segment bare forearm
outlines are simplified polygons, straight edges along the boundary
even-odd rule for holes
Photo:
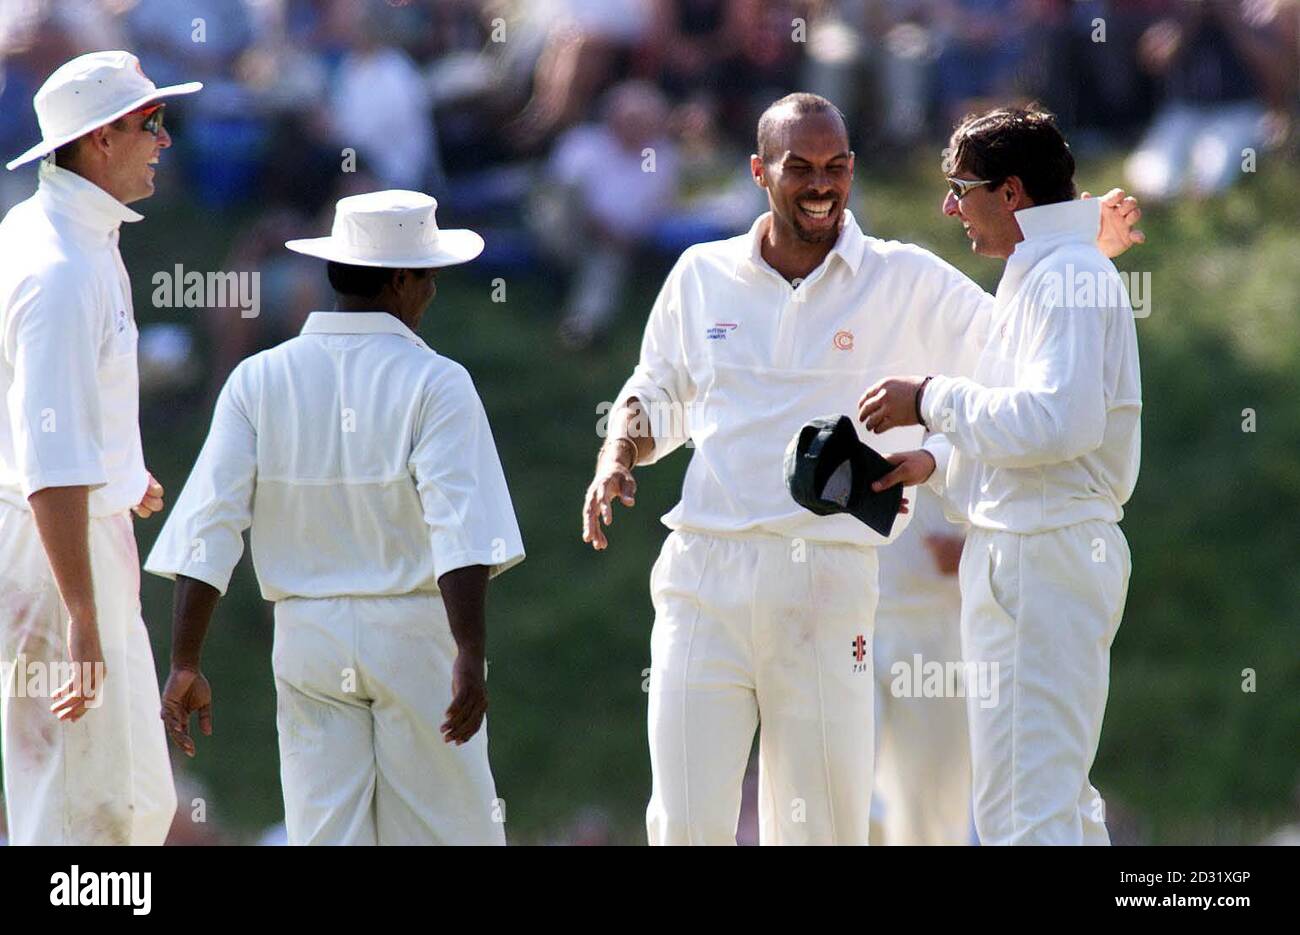
[[[214,611],[221,594],[215,587],[202,581],[178,574],[174,590],[171,665],[173,669],[199,669],[201,650]]]
[[[600,458],[610,457],[629,469],[652,454],[654,449],[654,439],[650,429],[648,417],[639,399],[632,397],[611,415],[607,437],[601,449]]]
[[[89,545],[88,486],[83,486],[45,488],[32,494],[29,501],[40,538],[60,594],[71,618],[78,621],[96,621]]]
[[[480,657],[484,656],[486,638],[485,605],[489,568],[483,565],[472,565],[450,571],[438,578],[438,584],[447,613],[452,635],[460,652],[476,655]]]

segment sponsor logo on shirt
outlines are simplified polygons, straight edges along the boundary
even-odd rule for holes
[[[854,343],[854,336],[851,330],[838,330],[833,337],[833,345],[835,349],[843,351],[849,351],[853,349]]]
[[[853,672],[863,672],[866,670],[867,644],[864,635],[858,634],[852,642],[852,657],[854,661]]]
[[[706,336],[708,340],[724,340],[729,332],[733,331],[738,327],[738,323],[732,323],[720,322],[707,329]]]
[[[127,328],[127,317],[125,309],[121,309],[117,312],[116,319],[116,331],[120,334]]]

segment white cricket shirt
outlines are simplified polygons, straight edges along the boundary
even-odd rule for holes
[[[1114,266],[1095,246],[1100,207],[1096,198],[1034,207],[1015,212],[1024,237],[1009,258],[997,294],[988,340],[972,378],[936,376],[927,387],[921,402],[926,423],[945,434],[952,447],[946,475],[947,499],[975,527],[1032,534],[1090,520],[1119,521],[1136,482],[1139,467],[1141,387],[1134,313]]]
[[[138,505],[148,485],[138,423],[137,333],[128,277],[118,250],[119,225],[142,217],[91,182],[46,160],[40,166],[37,193],[11,209],[0,224],[0,489],[0,499],[28,510],[28,496],[46,487],[92,486],[88,504],[91,517],[107,516]]]
[[[920,247],[865,236],[848,210],[835,245],[822,264],[795,288],[763,259],[759,248],[770,214],[760,216],[746,235],[690,247],[672,269],[650,314],[637,367],[620,392],[616,405],[635,395],[649,409],[655,444],[650,464],[691,440],[696,447],[685,477],[681,501],[663,520],[667,526],[714,533],[758,532],[825,542],[875,546],[888,541],[848,514],[819,517],[796,504],[784,484],[783,462],[786,446],[799,428],[812,418],[834,414],[852,415],[863,440],[882,453],[919,448],[924,431],[919,427],[896,428],[880,435],[867,435],[856,420],[857,401],[867,386],[884,377],[949,370],[968,373],[984,338],[993,299],[959,271]],[[907,515],[895,521],[894,535],[906,527]]]
[[[475,564],[489,565],[494,575],[523,560],[524,552],[507,486],[483,407],[466,369],[433,351],[397,318],[384,312],[313,312],[298,337],[240,362],[222,389],[204,447],[144,566],[147,571],[172,579],[179,574],[205,581],[224,593],[243,548],[242,531],[251,525],[251,554],[264,598],[270,600],[437,591],[437,578],[451,570]]]

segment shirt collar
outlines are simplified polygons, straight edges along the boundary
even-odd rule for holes
[[[76,173],[58,166],[50,158],[41,162],[38,173],[38,194],[47,207],[57,213],[89,228],[96,233],[109,234],[117,230],[123,222],[136,222],[142,220],[143,216],[126,206],[103,189]]]
[[[832,256],[838,256],[848,267],[851,273],[856,275],[861,264],[866,248],[866,237],[850,210],[846,209],[843,215],[843,221],[834,246],[828,255],[828,259]],[[738,277],[747,263],[760,268],[770,268],[761,255],[761,245],[771,214],[770,210],[758,217],[747,234],[748,252],[739,256],[735,272]]]
[[[1100,199],[1088,198],[1030,207],[1015,212],[1015,217],[1026,242],[1031,242],[1048,239],[1078,240],[1088,243],[1095,243],[1100,227]]]
[[[429,349],[424,341],[394,315],[383,311],[352,312],[316,311],[309,315],[301,330],[301,334],[394,334],[403,337],[424,348]]]
[[[997,292],[997,298],[1004,302],[1017,291],[1024,278],[1048,253],[1060,246],[1072,243],[1094,245],[1099,232],[1101,199],[1089,198],[1031,207],[1015,212],[1015,217],[1025,239],[1017,244],[1008,258]]]

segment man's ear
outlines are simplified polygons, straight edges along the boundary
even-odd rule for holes
[[[757,186],[764,189],[768,188],[765,174],[763,161],[759,155],[755,154],[751,154],[751,175]]]
[[[1009,176],[1003,184],[1002,195],[1006,206],[1012,212],[1033,206],[1032,200],[1028,197],[1022,180],[1017,176]]]
[[[112,141],[109,131],[111,125],[106,125],[88,132],[82,144],[83,151],[89,150],[98,155],[107,158],[112,148]]]

